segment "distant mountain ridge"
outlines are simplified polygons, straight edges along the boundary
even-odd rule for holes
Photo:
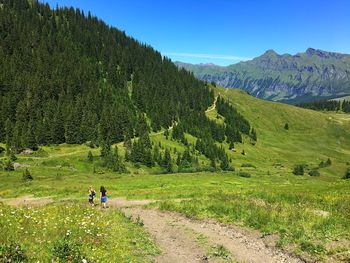
[[[310,48],[304,52],[293,55],[287,54],[280,55],[273,50],[267,50],[264,54],[249,61],[242,62],[224,67],[210,64],[200,64],[198,65],[176,62],[178,66],[193,72],[197,78],[210,82],[215,82],[220,85],[226,87],[233,87],[245,90],[257,97],[277,101],[282,101],[292,103],[337,97],[350,94],[350,55]]]

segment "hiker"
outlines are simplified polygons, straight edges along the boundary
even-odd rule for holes
[[[107,191],[104,186],[101,186],[100,189],[100,203],[101,201],[100,206],[102,208],[106,208],[106,203],[108,198],[107,197]]]
[[[88,201],[89,199],[89,205],[90,203],[93,207],[95,205],[94,202],[94,198],[96,194],[96,193],[92,186],[90,186],[88,190],[89,197]]]

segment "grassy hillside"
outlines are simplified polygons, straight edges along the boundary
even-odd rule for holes
[[[257,131],[258,137],[258,143],[254,146],[248,143],[238,146],[239,151],[244,148],[247,155],[243,156],[239,154],[235,155],[238,163],[242,163],[248,161],[265,168],[280,164],[289,168],[295,164],[300,163],[306,163],[312,165],[317,165],[323,160],[330,158],[334,161],[332,169],[326,169],[323,173],[339,177],[341,176],[350,158],[350,116],[345,114],[330,113],[326,113],[303,109],[293,106],[257,99],[238,89],[233,89],[217,88],[216,93],[221,96],[228,99],[252,124]],[[285,123],[288,123],[289,129],[284,129]]]
[[[276,236],[276,244],[291,252],[305,257],[328,261],[349,261],[350,219],[350,181],[342,179],[350,160],[350,120],[347,114],[323,113],[257,99],[239,90],[215,88],[215,93],[229,100],[250,122],[258,134],[257,144],[253,145],[248,137],[244,137],[244,144],[235,144],[235,151],[228,151],[236,171],[226,172],[204,172],[161,174],[162,170],[158,167],[149,168],[145,166],[126,163],[129,174],[120,174],[114,173],[100,166],[100,149],[81,145],[70,145],[66,144],[45,146],[32,155],[17,155],[16,163],[22,166],[15,171],[11,172],[0,171],[0,198],[5,199],[23,195],[49,196],[57,202],[64,200],[76,200],[80,203],[87,202],[87,189],[89,185],[96,186],[105,185],[109,192],[111,198],[120,196],[135,199],[151,199],[162,200],[155,205],[162,209],[176,211],[196,218],[213,218],[221,222],[241,225],[260,230],[263,236],[271,235]],[[332,159],[332,165],[319,169],[321,176],[296,176],[291,173],[295,164],[307,164],[306,170],[316,167],[328,158]],[[176,157],[173,150],[184,151],[185,145],[167,138],[162,131],[150,135],[152,142],[171,149],[172,158]],[[214,107],[210,107],[205,114],[216,122],[223,123],[223,117],[218,115]],[[35,180],[28,182],[23,182],[22,175],[24,168],[28,168]],[[198,153],[194,153],[201,164],[209,165],[209,160]],[[132,235],[135,228],[118,216],[119,220],[125,222],[126,231]],[[157,253],[151,244],[147,244],[146,254]],[[125,258],[136,258],[143,254],[127,252]],[[27,242],[22,244],[24,249],[40,249],[40,246],[34,247]],[[131,250],[127,234],[126,239],[120,240],[121,244]],[[193,144],[197,138],[186,134],[187,141]],[[124,156],[123,142],[118,144],[120,156]],[[20,230],[16,231],[16,238],[27,237]],[[89,150],[94,155],[93,161],[89,162],[87,157]],[[52,243],[60,236],[54,231],[51,237]],[[187,198],[183,201],[177,203],[173,198]],[[50,212],[53,208],[45,208],[42,213]],[[1,209],[10,216],[7,207]],[[289,124],[289,130],[284,129],[285,123]],[[227,142],[222,145],[228,150]],[[0,160],[4,161],[6,157],[2,155]],[[69,206],[63,209],[72,210]],[[247,155],[241,154],[243,149]],[[146,238],[143,234],[138,238]]]

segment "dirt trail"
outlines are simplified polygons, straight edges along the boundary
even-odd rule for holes
[[[220,224],[214,221],[205,221],[193,220],[176,213],[168,212],[162,212],[156,209],[147,209],[139,206],[153,202],[149,200],[135,200],[115,199],[110,202],[111,206],[120,208],[127,216],[132,216],[134,219],[139,217],[143,222],[145,227],[162,251],[161,255],[154,258],[155,262],[170,263],[184,262],[188,263],[195,262],[229,262],[233,260],[240,262],[266,262],[302,262],[302,261],[287,254],[269,244],[275,241],[273,237],[262,238],[260,234],[256,231],[248,230],[240,227]],[[222,245],[231,257],[229,259],[211,255],[210,250],[213,251]]]
[[[219,92],[219,95],[216,96],[212,105],[213,106],[211,106],[205,111],[206,113],[211,111],[215,109],[216,109],[216,103],[218,98],[220,94]]]
[[[54,200],[50,197],[47,197],[37,198],[30,196],[21,196],[21,197],[5,199],[0,199],[0,202],[3,202],[8,205],[17,206],[40,206],[48,204],[52,202]]]

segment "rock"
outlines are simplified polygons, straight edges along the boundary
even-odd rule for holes
[[[28,165],[17,163],[13,163],[14,169],[17,170],[21,169],[22,168],[28,167]]]
[[[30,149],[26,149],[24,150],[19,154],[24,155],[30,155],[34,153],[34,151]]]

